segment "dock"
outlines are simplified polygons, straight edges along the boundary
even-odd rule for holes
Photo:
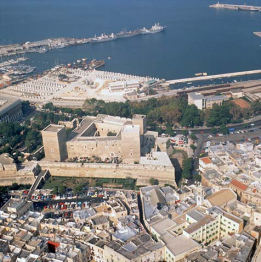
[[[226,4],[222,4],[218,2],[217,4],[212,5],[208,6],[211,8],[226,9],[227,9],[243,11],[261,11],[261,6],[244,5],[240,5]]]
[[[261,70],[252,70],[250,71],[245,71],[239,72],[229,73],[214,75],[204,76],[187,78],[170,80],[166,81],[166,83],[171,84],[183,83],[188,82],[200,81],[216,79],[221,78],[235,77],[238,76],[246,75],[261,74]]]

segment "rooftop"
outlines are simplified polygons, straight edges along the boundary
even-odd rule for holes
[[[139,129],[140,130],[138,125],[125,125],[122,130],[122,132],[129,133],[139,133]]]
[[[48,132],[58,133],[61,129],[66,128],[62,125],[57,125],[51,124],[44,129],[43,130],[43,131]]]
[[[194,100],[197,100],[204,99],[204,95],[203,95],[200,93],[188,93],[188,97],[189,97]]]
[[[142,157],[140,159],[140,164],[158,165],[167,166],[173,166],[166,152],[151,152],[153,153],[146,155],[148,156]]]
[[[191,239],[183,235],[176,237],[169,233],[167,233],[162,236],[162,239],[165,243],[168,249],[176,256],[186,253],[189,253],[197,249],[201,248],[201,247],[198,243]]]
[[[21,101],[17,99],[11,98],[7,97],[9,98],[0,99],[0,115],[5,113],[12,108],[17,105],[21,103]]]
[[[212,194],[211,196],[207,197],[207,199],[211,204],[213,206],[222,206],[232,200],[236,200],[237,198],[236,194],[230,189],[223,189],[219,191]]]
[[[242,183],[237,180],[233,179],[231,182],[231,184],[240,189],[244,191],[246,191],[248,187],[248,186]]]
[[[204,157],[199,159],[205,164],[211,164],[212,163],[209,157]]]

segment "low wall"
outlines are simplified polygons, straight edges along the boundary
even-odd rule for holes
[[[174,167],[162,166],[158,166],[135,164],[101,164],[97,163],[89,164],[56,162],[51,162],[41,161],[37,163],[43,168],[41,169],[48,169],[52,176],[86,177],[105,178],[127,178],[125,177],[150,179],[152,177],[157,179],[161,181],[168,182],[175,185],[175,171]]]
[[[0,186],[10,186],[14,183],[21,184],[32,184],[34,181],[34,175],[28,174],[20,176],[15,171],[15,173],[12,171],[1,171],[0,174]]]

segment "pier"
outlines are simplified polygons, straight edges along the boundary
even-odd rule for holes
[[[239,72],[229,73],[214,75],[205,76],[195,77],[179,79],[170,80],[166,81],[166,83],[171,84],[182,83],[189,82],[209,80],[221,78],[234,77],[244,75],[246,75],[261,74],[261,70],[252,70],[250,71],[245,71]]]
[[[218,2],[217,4],[211,5],[208,7],[213,8],[228,9],[242,11],[261,11],[261,6],[244,5],[240,5],[226,4],[221,4]]]

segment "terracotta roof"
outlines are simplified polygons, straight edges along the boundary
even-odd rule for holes
[[[249,103],[243,99],[239,98],[239,99],[232,100],[232,102],[240,107],[240,108],[245,109],[249,109],[250,107]]]
[[[204,157],[199,159],[204,162],[206,164],[211,164],[212,163],[209,157]]]
[[[246,191],[248,187],[248,186],[234,179],[234,180],[231,181],[231,184],[240,189],[244,191]]]
[[[207,197],[207,199],[211,204],[213,206],[222,206],[226,204],[230,201],[232,200],[236,200],[237,198],[236,194],[234,193],[232,189],[224,189],[222,190],[221,190],[212,194],[211,196]]]

